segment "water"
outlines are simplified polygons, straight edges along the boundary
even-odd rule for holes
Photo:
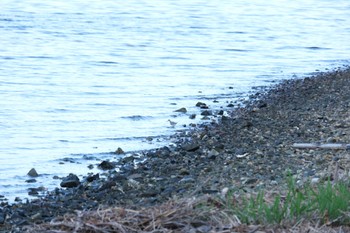
[[[194,106],[198,101],[205,102],[214,108],[219,108],[247,93],[253,86],[268,85],[272,82],[296,75],[300,77],[312,73],[317,69],[332,68],[348,64],[350,51],[350,2],[346,0],[275,1],[182,1],[159,0],[149,1],[94,1],[68,0],[64,1],[14,0],[1,0],[0,6],[0,195],[4,195],[11,201],[17,196],[26,198],[27,188],[42,186],[52,190],[60,181],[51,178],[55,175],[64,176],[71,172],[82,175],[88,173],[87,164],[96,163],[96,159],[115,158],[109,153],[120,147],[127,151],[153,148],[168,143],[162,139],[192,120],[172,111],[185,106],[190,114],[199,112]],[[28,184],[26,174],[34,166],[41,175],[34,184]],[[176,128],[169,128],[168,118],[180,122]],[[76,163],[66,162],[63,158],[72,158]],[[155,137],[153,141],[145,140],[149,136]],[[96,158],[89,161],[86,157]]]

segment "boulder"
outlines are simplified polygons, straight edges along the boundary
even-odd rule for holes
[[[110,170],[115,168],[115,164],[111,162],[107,161],[102,161],[101,164],[98,165],[98,169],[99,168],[103,170]]]
[[[69,174],[68,176],[64,178],[60,184],[61,187],[71,188],[76,187],[80,184],[80,180],[79,179],[76,175],[72,174]]]

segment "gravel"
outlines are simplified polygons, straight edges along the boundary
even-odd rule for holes
[[[144,151],[118,161],[107,161],[101,164],[101,173],[88,175],[80,181],[73,173],[62,180],[65,188],[59,187],[40,198],[30,201],[11,204],[3,202],[0,208],[0,232],[23,232],[23,226],[51,221],[55,217],[78,210],[93,210],[103,206],[117,205],[132,208],[152,206],[174,198],[207,194],[218,194],[224,189],[247,192],[271,188],[284,188],[286,174],[294,175],[300,185],[307,180],[317,183],[328,179],[335,180],[348,177],[350,165],[348,150],[303,149],[292,148],[293,143],[350,143],[350,69],[345,70],[337,70],[302,79],[287,80],[271,87],[260,89],[238,108],[233,108],[229,117],[206,110],[212,112],[214,121],[200,125],[192,130],[178,133],[172,137],[174,144],[154,150]],[[199,106],[208,106],[204,102]]]

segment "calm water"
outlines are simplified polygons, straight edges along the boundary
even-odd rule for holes
[[[71,172],[85,175],[88,171],[86,165],[97,162],[84,159],[84,155],[105,159],[112,156],[108,153],[120,147],[126,151],[153,148],[167,143],[156,137],[169,135],[182,127],[170,128],[167,119],[171,119],[183,124],[191,122],[187,117],[172,112],[181,107],[186,107],[190,113],[198,113],[194,105],[202,100],[214,108],[226,105],[226,101],[234,100],[254,86],[267,85],[273,81],[310,74],[317,69],[321,70],[349,64],[350,44],[350,4],[349,0],[270,1],[255,0],[249,1],[227,1],[165,0],[143,1],[130,0],[126,1],[36,0],[1,0],[0,5],[0,193],[12,200],[16,196],[25,197],[29,187],[44,186],[51,189],[60,182],[51,178],[55,175],[64,176]],[[34,166],[41,175],[34,184],[26,184],[27,173]],[[65,158],[73,158],[77,163],[58,164]],[[150,142],[146,140],[149,135],[156,138]]]

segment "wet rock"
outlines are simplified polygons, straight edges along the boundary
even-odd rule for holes
[[[103,161],[98,165],[98,169],[99,168],[103,170],[110,170],[115,168],[115,164],[109,161]]]
[[[29,188],[28,191],[29,189],[28,194],[28,195],[33,196],[37,196],[39,193],[37,189],[38,188]]]
[[[77,176],[73,174],[69,174],[68,176],[64,178],[60,184],[61,187],[69,188],[78,187],[76,186],[80,185],[80,181],[78,177]]]
[[[212,111],[208,110],[206,110],[202,112],[201,115],[204,116],[211,116],[213,114]]]
[[[86,177],[86,181],[91,182],[95,180],[98,180],[100,178],[99,175],[100,174],[96,174],[94,175],[88,175],[90,176]]]
[[[201,102],[197,102],[195,106],[198,107],[203,108],[201,109],[205,109],[209,107],[207,106],[206,103]]]
[[[196,118],[196,114],[191,114],[189,117],[189,119],[195,119]]]
[[[4,224],[6,218],[6,214],[2,212],[1,211],[0,209],[0,224]]]
[[[132,163],[134,162],[135,158],[132,154],[131,156],[128,156],[121,159],[121,163],[123,164]]]
[[[39,176],[36,170],[34,169],[36,168],[32,168],[27,174],[28,176],[33,177],[38,177]]]
[[[24,182],[28,183],[33,183],[37,182],[37,180],[33,178],[34,179],[29,179]]]
[[[115,152],[116,154],[120,155],[125,153],[122,148],[118,147],[116,151]]]
[[[187,111],[187,109],[183,107],[174,111],[175,112],[186,113]]]

